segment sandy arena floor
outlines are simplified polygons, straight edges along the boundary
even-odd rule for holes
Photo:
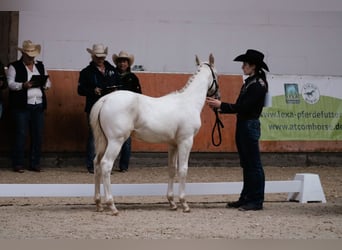
[[[296,173],[315,173],[319,174],[327,200],[327,204],[317,203],[302,204],[294,202],[286,202],[287,194],[266,194],[266,200],[263,211],[241,212],[235,209],[225,209],[225,203],[229,200],[235,200],[237,195],[217,196],[189,196],[188,200],[192,210],[188,213],[183,213],[180,209],[176,211],[170,211],[165,197],[115,197],[115,202],[121,213],[117,216],[110,216],[107,211],[100,213],[95,212],[95,207],[92,197],[72,198],[0,198],[0,239],[212,239],[216,238],[225,239],[342,239],[342,168],[338,166],[334,167],[277,167],[265,166],[266,180],[292,180]],[[46,168],[41,174],[27,171],[21,175],[5,168],[0,168],[0,183],[93,183],[93,175],[87,173],[83,167],[69,167],[57,168]],[[131,167],[128,173],[120,173],[113,170],[112,183],[154,183],[167,182],[167,167]],[[193,167],[189,168],[188,182],[241,181],[241,169],[237,167]]]

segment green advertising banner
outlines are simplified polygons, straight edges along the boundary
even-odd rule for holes
[[[268,141],[272,140],[283,141],[289,141],[294,140],[298,141],[321,140],[342,140],[342,77],[326,77],[304,76],[279,76],[273,75],[268,77],[269,83],[269,93],[262,114],[260,118],[262,131],[261,140]]]

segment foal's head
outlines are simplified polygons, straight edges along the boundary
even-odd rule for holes
[[[207,95],[209,97],[213,97],[217,99],[220,99],[220,95],[218,81],[217,72],[214,66],[214,57],[211,53],[209,56],[209,60],[208,62],[204,62],[202,63],[199,59],[197,55],[196,56],[196,64],[199,68],[202,67],[209,67],[211,74],[212,81],[211,82],[208,86],[208,90]]]

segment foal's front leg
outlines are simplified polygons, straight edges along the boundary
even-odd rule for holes
[[[169,178],[168,185],[167,198],[170,204],[171,211],[172,210],[177,210],[177,205],[174,200],[174,195],[173,190],[175,174],[176,174],[177,162],[177,147],[171,146],[169,146],[168,157],[168,164]]]
[[[183,212],[190,212],[190,208],[187,203],[185,197],[185,192],[186,180],[188,169],[188,163],[189,157],[193,142],[193,138],[188,138],[190,139],[186,140],[179,145],[178,150],[178,161],[179,167],[178,165],[179,181],[179,198],[183,208]]]

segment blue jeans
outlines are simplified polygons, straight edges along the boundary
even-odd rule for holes
[[[131,137],[129,137],[124,143],[123,145],[122,145],[120,158],[119,165],[120,170],[128,170],[129,163],[131,152]]]
[[[12,110],[12,115],[14,123],[14,142],[12,152],[12,167],[20,166],[24,166],[24,158],[27,130],[29,129],[30,136],[31,140],[30,145],[29,161],[30,167],[34,167],[40,165],[41,150],[43,135],[44,115],[43,104],[39,104],[33,105],[28,104],[26,110]]]
[[[88,170],[92,170],[94,169],[94,165],[93,163],[95,156],[95,145],[93,133],[91,128],[90,123],[89,114],[87,114],[88,128],[88,135],[86,147],[86,166]]]
[[[260,133],[260,123],[258,119],[254,120],[248,120],[244,121],[238,120],[236,127],[236,143],[240,159],[240,164],[243,170],[243,188],[241,192],[239,200],[245,203],[258,206],[263,204],[264,198],[265,177],[263,168],[260,157],[259,143]]]

